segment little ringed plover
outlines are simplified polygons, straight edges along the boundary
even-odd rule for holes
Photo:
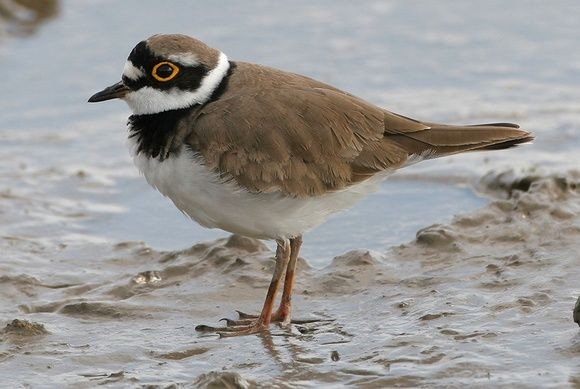
[[[88,102],[98,102],[118,98],[124,100],[133,112],[128,121],[129,141],[134,162],[149,183],[172,201],[175,206],[201,225],[255,238],[276,240],[277,244],[275,269],[261,313],[254,317],[242,313],[239,320],[229,320],[224,328],[198,327],[215,330],[223,336],[249,334],[266,330],[272,321],[288,324],[291,318],[291,298],[296,262],[304,233],[325,221],[328,216],[351,207],[354,203],[375,190],[380,182],[395,171],[418,161],[471,151],[503,149],[531,141],[534,136],[513,123],[500,123],[460,126],[423,122],[388,111],[351,94],[307,77],[251,63],[232,61],[223,53],[193,38],[183,35],[155,35],[137,44],[126,61],[121,81],[93,95]],[[285,273],[280,307],[273,311],[276,294]]]

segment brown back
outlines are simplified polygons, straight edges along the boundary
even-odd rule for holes
[[[226,179],[232,179],[240,186],[252,192],[281,192],[286,195],[301,197],[317,195],[345,188],[383,171],[400,168],[412,154],[434,157],[491,146],[495,144],[524,138],[530,134],[511,125],[459,127],[424,123],[389,112],[330,86],[302,76],[247,63],[238,63],[228,82],[228,90],[218,99],[208,104],[196,113],[192,126],[188,123],[187,143],[202,156],[206,165]]]

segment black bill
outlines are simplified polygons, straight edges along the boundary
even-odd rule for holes
[[[99,102],[123,97],[131,90],[121,81],[100,91],[96,93],[89,98],[88,102]]]

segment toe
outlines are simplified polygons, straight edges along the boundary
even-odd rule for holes
[[[258,315],[256,315],[248,314],[238,310],[235,311],[238,313],[239,319],[257,319],[258,317]]]
[[[248,335],[255,334],[264,331],[266,331],[268,327],[260,323],[256,323],[248,326],[232,327],[227,327],[217,332],[220,338],[227,337],[232,337]]]
[[[201,324],[203,325],[197,325],[195,328],[196,331],[201,332],[215,332],[221,330],[221,329],[222,328],[205,325]]]
[[[225,322],[227,327],[231,327],[240,326],[251,325],[254,321],[255,323],[255,319],[250,319],[234,320],[226,318],[222,318],[220,321],[224,321]]]

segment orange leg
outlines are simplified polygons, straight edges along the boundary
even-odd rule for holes
[[[280,279],[291,258],[291,246],[288,240],[277,242],[276,263],[274,272],[268,291],[261,314],[257,320],[264,323],[266,327],[269,325],[271,320],[273,307],[279,285]]]
[[[278,308],[272,316],[271,321],[280,322],[285,325],[289,324],[291,320],[292,307],[291,300],[294,283],[296,266],[299,253],[302,242],[302,237],[299,236],[290,240],[290,259],[287,266],[282,297]]]
[[[276,262],[275,269],[272,278],[262,310],[261,315],[250,320],[244,320],[234,323],[228,320],[228,327],[219,328],[202,325],[195,327],[199,331],[208,331],[217,332],[221,337],[244,335],[251,334],[263,331],[267,329],[271,321],[274,302],[282,274],[287,266],[290,259],[290,241],[287,239],[277,241]],[[230,326],[230,322],[235,325]]]
[[[291,299],[295,276],[295,271],[300,249],[302,242],[302,237],[299,236],[290,240],[290,259],[287,266],[282,296],[279,307],[271,316],[271,322],[279,322],[284,325],[291,323],[301,324],[305,324],[322,321],[318,319],[292,320],[291,319],[292,308]],[[248,314],[237,310],[239,316],[239,320],[224,319],[228,326],[237,326],[252,322],[254,320],[259,316]]]

